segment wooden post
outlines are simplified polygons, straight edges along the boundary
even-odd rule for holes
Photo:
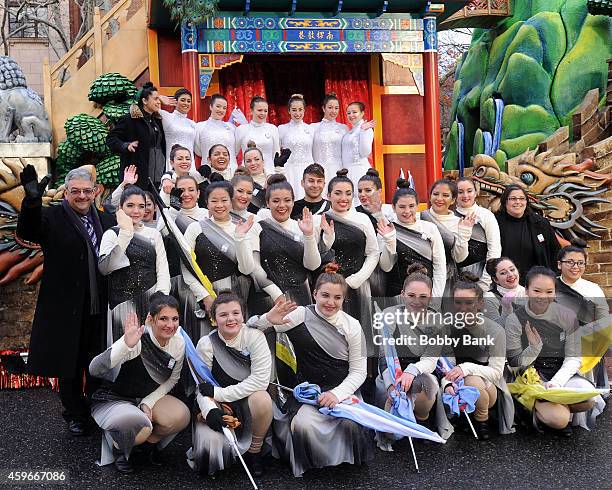
[[[200,78],[198,62],[197,39],[197,33],[195,27],[192,22],[183,22],[181,29],[181,49],[183,86],[189,90],[192,94],[192,104],[188,117],[195,121],[200,121],[202,116],[202,101],[200,91]]]
[[[424,74],[424,109],[426,165],[427,183],[428,188],[437,180],[442,177],[442,163],[439,96],[439,88],[437,54],[437,32],[435,16],[425,16],[424,21],[424,41],[425,49],[423,54]]]
[[[96,77],[103,74],[102,32],[101,25],[101,15],[99,7],[95,7],[94,11],[93,20],[94,48],[94,53],[93,53],[95,65],[95,73]]]

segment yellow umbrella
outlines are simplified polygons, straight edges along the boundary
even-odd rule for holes
[[[525,372],[517,377],[514,382],[508,384],[509,391],[519,402],[529,410],[533,410],[536,401],[540,400],[567,405],[583,402],[600,394],[594,387],[593,390],[583,390],[572,388],[556,388],[546,389],[534,367],[529,367]]]

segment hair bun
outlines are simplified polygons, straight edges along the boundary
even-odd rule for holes
[[[379,172],[374,168],[369,168],[366,172],[365,176],[366,175],[367,175],[375,177],[379,177]]]
[[[585,248],[588,246],[586,241],[583,239],[579,237],[573,237],[570,242],[572,246],[573,246],[584,249]]]
[[[402,178],[398,178],[396,181],[396,185],[398,189],[409,189],[411,188],[410,181]]]
[[[332,91],[332,92],[327,93],[326,96],[327,97],[337,97],[337,94],[336,93]]]
[[[326,264],[324,268],[324,273],[333,274],[338,272],[340,268],[339,264],[335,262],[331,262],[327,264]]]
[[[219,173],[217,172],[212,172],[210,175],[209,179],[211,183],[214,182],[218,182],[225,181],[224,177]]]
[[[152,88],[154,87],[153,82],[149,81],[143,84],[141,88],[143,89]]]
[[[250,172],[249,171],[246,167],[242,166],[239,167],[238,166],[234,172],[234,176],[238,175],[241,176],[250,176]]]
[[[414,262],[408,266],[407,271],[407,276],[410,276],[411,274],[415,274],[417,273],[426,275],[430,274],[426,266],[420,262]]]
[[[467,282],[478,283],[480,279],[478,276],[470,272],[462,272],[459,277],[459,280]]]
[[[247,143],[247,149],[253,149],[257,148],[256,142],[252,140],[249,140]]]
[[[283,182],[287,182],[287,181],[286,177],[282,174],[271,174],[267,179],[267,186],[269,187],[275,184]]]
[[[299,99],[304,100],[304,96],[302,94],[296,93],[294,94],[292,94],[290,98],[293,99]]]
[[[347,176],[349,171],[345,168],[341,168],[343,169],[339,169],[336,173],[336,176],[339,177],[345,177]]]

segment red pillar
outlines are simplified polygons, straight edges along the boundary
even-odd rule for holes
[[[200,97],[199,75],[198,58],[198,53],[194,51],[182,51],[182,74],[183,86],[189,90],[192,94],[192,105],[188,117],[195,121],[200,121],[202,118],[202,101]]]
[[[424,76],[424,108],[426,171],[428,189],[437,179],[442,178],[442,159],[439,99],[439,88],[437,56],[437,37],[435,17],[428,17],[424,18],[425,28],[424,36],[426,50],[423,54]]]

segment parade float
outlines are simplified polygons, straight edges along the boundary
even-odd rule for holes
[[[538,17],[536,2],[476,1],[443,2],[378,0],[295,0],[282,3],[271,0],[222,0],[212,3],[214,14],[180,22],[163,0],[119,0],[108,13],[94,12],[94,28],[53,66],[45,65],[44,107],[49,116],[52,141],[44,143],[47,152],[36,156],[16,141],[20,130],[12,123],[11,154],[4,153],[0,179],[0,352],[26,353],[31,321],[44,259],[37,245],[20,241],[14,232],[23,193],[18,176],[25,163],[35,163],[40,176],[50,169],[56,180],[44,199],[49,206],[62,199],[61,178],[72,168],[86,163],[95,166],[101,185],[101,197],[118,184],[118,159],[104,146],[105,135],[113,121],[127,111],[137,87],[149,79],[168,96],[183,85],[195,95],[190,117],[200,121],[209,116],[207,98],[216,91],[224,94],[231,105],[247,113],[250,97],[261,94],[270,101],[270,121],[278,125],[287,121],[286,102],[288,94],[299,92],[307,96],[307,123],[320,119],[320,103],[325,92],[336,91],[343,106],[357,99],[366,102],[368,117],[377,121],[372,162],[383,177],[386,189],[392,189],[401,170],[412,173],[418,193],[426,196],[429,185],[443,173],[438,102],[437,26],[477,25],[489,28],[476,31],[470,50],[458,66],[453,109],[454,122],[445,151],[445,171],[472,174],[480,183],[484,198],[493,207],[505,184],[516,181],[527,187],[536,203],[567,240],[575,234],[591,239],[591,249],[602,255],[594,266],[605,290],[612,261],[609,207],[603,200],[609,197],[610,133],[610,75],[605,60],[610,57],[610,17],[586,13],[586,1],[550,2],[576,5],[585,12],[580,21],[557,10],[557,17],[570,19],[553,29],[543,27],[551,12]],[[12,375],[2,367],[0,388],[45,385],[47,380]],[[531,95],[524,78],[542,74]],[[568,29],[562,49],[551,41],[551,32],[559,36]],[[567,98],[560,88],[578,83],[582,84]],[[550,79],[565,73],[567,83],[548,81],[541,71]],[[580,58],[580,70],[570,63]],[[194,2],[210,9],[209,3]]]

